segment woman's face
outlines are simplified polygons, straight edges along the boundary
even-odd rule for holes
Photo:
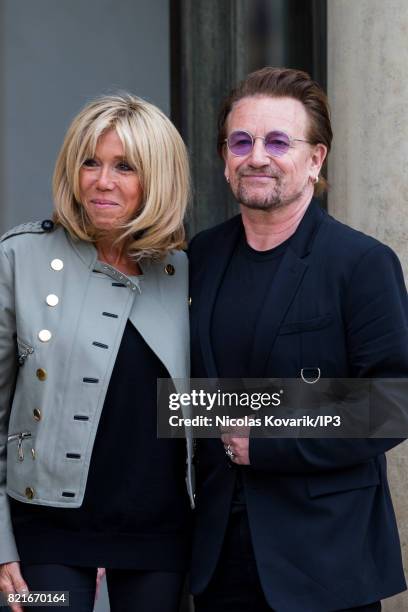
[[[80,170],[79,177],[80,200],[86,211],[91,222],[95,228],[103,230],[113,230],[134,218],[142,203],[142,189],[137,173],[130,165],[126,159],[123,145],[115,129],[111,129],[100,136],[98,140],[94,157],[85,160]]]

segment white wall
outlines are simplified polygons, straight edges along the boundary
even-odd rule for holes
[[[170,103],[169,19],[167,0],[0,0],[0,86],[0,233],[18,223],[49,217],[52,208],[51,179],[55,159],[69,122],[87,100],[99,94],[119,89],[126,89],[151,101],[168,113]]]

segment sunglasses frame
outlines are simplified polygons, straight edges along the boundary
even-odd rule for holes
[[[275,157],[283,157],[287,153],[290,148],[293,148],[293,142],[303,142],[309,144],[313,144],[312,142],[304,139],[294,138],[290,137],[286,132],[279,130],[272,130],[265,135],[265,137],[255,136],[249,132],[245,130],[235,130],[223,141],[224,145],[226,143],[228,149],[233,156],[238,157],[245,157],[252,153],[256,139],[261,139],[263,142],[265,151],[268,156]],[[287,137],[289,142],[288,149],[281,154],[273,154],[268,152],[265,143],[266,139],[269,135],[274,133],[283,135]],[[238,154],[233,152],[230,147],[228,142],[231,136],[237,133],[241,133],[246,134],[250,137],[251,141],[251,148],[249,152],[244,154]]]

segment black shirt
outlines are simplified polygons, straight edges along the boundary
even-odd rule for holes
[[[211,336],[217,371],[220,378],[234,378],[247,377],[250,370],[249,363],[258,316],[262,308],[265,296],[272,286],[273,280],[287,247],[288,241],[272,249],[265,251],[257,251],[250,247],[246,241],[244,231],[242,234],[224,275],[217,297],[212,318]],[[254,374],[261,378],[263,373]]]
[[[249,247],[243,230],[225,273],[218,292],[212,319],[211,332],[211,337],[217,371],[220,378],[245,378],[252,369],[250,362],[258,317],[263,305],[265,297],[268,291],[273,290],[272,285],[274,277],[279,267],[288,244],[288,240],[274,248],[266,251],[258,251]],[[242,468],[234,464],[237,474],[237,478],[233,501],[232,512],[243,509],[245,503],[244,492],[242,484]],[[254,378],[262,378],[262,372],[252,374]]]

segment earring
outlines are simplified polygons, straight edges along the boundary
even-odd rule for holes
[[[224,177],[226,178],[226,182],[229,183],[230,181],[229,176]]]
[[[313,180],[314,184],[317,184],[319,181],[319,176],[315,176]]]

